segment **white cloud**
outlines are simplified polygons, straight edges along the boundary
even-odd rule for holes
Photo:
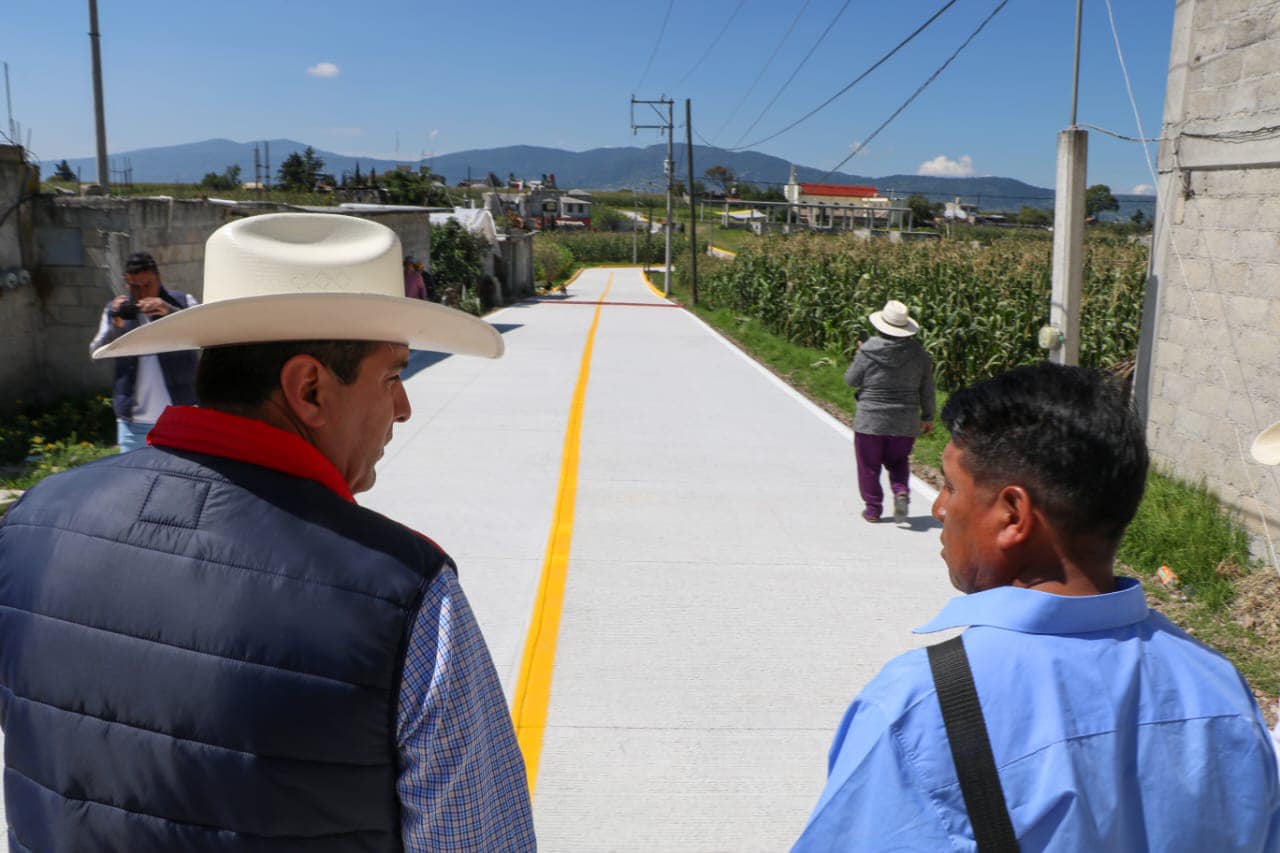
[[[1156,190],[1152,185],[1146,184],[1140,184],[1133,187],[1130,194],[1139,195],[1156,195]]]
[[[357,127],[335,127],[327,129],[327,133],[335,136],[354,137],[364,135],[365,131],[361,128]]]
[[[972,158],[968,155],[963,155],[957,160],[952,160],[944,155],[940,155],[935,158],[921,164],[916,171],[918,175],[927,176],[950,177],[969,177],[975,174]]]
[[[435,140],[439,133],[439,129],[433,129],[428,136],[429,140]]]
[[[320,62],[307,68],[306,73],[312,76],[326,78],[337,77],[340,73],[340,69],[335,63],[329,62]]]

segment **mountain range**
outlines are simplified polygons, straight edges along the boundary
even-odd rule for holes
[[[519,178],[535,178],[554,173],[558,187],[600,190],[636,189],[654,191],[662,189],[665,143],[644,147],[598,148],[579,152],[536,146],[513,146],[462,151],[400,164],[412,168],[425,164],[452,185],[469,177],[482,180],[489,171],[503,179],[512,174]],[[120,152],[110,158],[113,170],[129,164],[134,183],[197,183],[208,172],[220,173],[232,164],[240,166],[242,181],[254,180],[254,145],[264,154],[269,149],[273,175],[288,154],[305,150],[307,144],[286,138],[244,143],[225,139],[212,139],[193,143]],[[916,175],[869,176],[835,173],[796,164],[799,181],[871,185],[901,198],[917,192],[936,202],[960,197],[987,210],[1016,210],[1024,205],[1053,208],[1054,190],[1003,177],[975,177],[953,178]],[[694,145],[695,176],[700,179],[708,167],[726,166],[743,181],[759,185],[782,185],[788,181],[792,164],[782,158],[751,151],[731,152],[711,147]],[[317,149],[315,154],[325,162],[324,171],[340,177],[358,166],[365,175],[372,169],[382,173],[397,166],[394,160],[353,156]],[[95,158],[67,158],[72,169],[87,177],[96,174]],[[673,153],[678,178],[683,181],[688,168],[685,145],[677,144]],[[55,157],[45,162],[46,174],[60,159]]]

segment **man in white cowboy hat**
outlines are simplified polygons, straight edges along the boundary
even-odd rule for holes
[[[411,416],[401,377],[411,347],[497,358],[504,348],[498,333],[481,319],[403,295],[400,241],[386,227],[350,216],[275,213],[232,222],[211,235],[206,249],[205,302],[129,331],[94,355],[112,357],[204,348],[195,386],[202,407],[167,408],[150,434],[148,448],[49,478],[27,493],[0,523],[0,721],[6,733],[5,797],[13,850],[527,850],[535,847],[525,770],[498,678],[449,557],[429,539],[355,503],[352,495],[369,488],[393,427]]]
[[[865,505],[861,516],[868,522],[878,522],[881,517],[884,497],[880,479],[882,467],[888,471],[893,497],[893,519],[900,524],[906,522],[909,505],[910,456],[917,435],[931,432],[936,404],[932,361],[916,337],[920,328],[901,301],[889,300],[883,309],[872,313],[868,319],[879,334],[860,345],[845,375],[846,385],[858,389],[854,429],[860,495]]]

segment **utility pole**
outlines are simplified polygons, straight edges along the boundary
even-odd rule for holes
[[[108,168],[102,79],[97,8],[97,0],[89,0],[90,30],[96,129],[97,164],[99,183],[103,195],[108,194],[110,181]]]
[[[1076,126],[1083,0],[1077,0],[1074,69],[1070,128],[1059,132],[1055,206],[1054,237],[1052,272],[1052,291],[1049,326],[1041,330],[1040,345],[1049,350],[1049,359],[1057,364],[1078,365],[1080,352],[1080,315],[1083,269],[1083,250],[1086,211],[1085,198],[1088,134]]]
[[[632,128],[633,134],[640,129],[657,129],[667,135],[667,155],[664,165],[666,184],[665,254],[666,268],[664,287],[664,296],[670,296],[672,269],[671,249],[672,245],[672,197],[674,177],[673,148],[673,100],[665,98],[654,100],[639,100],[631,96]],[[649,105],[659,119],[664,119],[659,107],[666,107],[665,123],[654,125],[636,124],[634,113],[636,104]]]
[[[635,188],[632,186],[633,198],[633,216],[632,220],[633,246],[633,257],[632,262],[634,266],[638,261],[638,240],[639,214],[638,197]]]
[[[697,268],[696,205],[694,186],[694,159],[692,137],[691,112],[691,100],[686,98],[686,138],[688,169],[688,188],[690,219],[689,227],[690,233],[690,263],[691,283],[690,298],[691,304],[696,305],[698,300]]]

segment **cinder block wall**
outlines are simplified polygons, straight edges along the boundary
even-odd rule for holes
[[[1203,480],[1257,529],[1265,516],[1275,536],[1280,518],[1280,476],[1248,458],[1248,448],[1258,431],[1280,418],[1280,133],[1266,129],[1280,126],[1280,0],[1183,0],[1177,3],[1158,169],[1161,208],[1154,247],[1152,291],[1155,295],[1146,397],[1149,439],[1156,464],[1194,483]]]
[[[123,264],[131,251],[150,251],[156,258],[164,285],[203,297],[204,244],[215,229],[235,218],[290,209],[284,206],[232,205],[162,199],[80,198],[40,199],[31,209],[35,224],[33,284],[15,291],[0,293],[0,410],[12,408],[18,400],[49,399],[69,394],[109,389],[113,372],[110,363],[91,361],[88,346],[96,331],[106,302],[123,290]],[[406,253],[430,261],[429,219],[427,211],[333,211],[377,221],[397,231]],[[0,182],[0,208],[7,196]]]

